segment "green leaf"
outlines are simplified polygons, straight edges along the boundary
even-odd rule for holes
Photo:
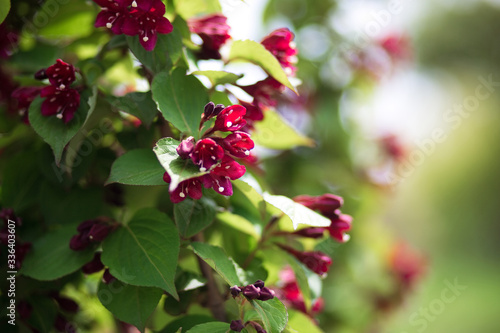
[[[146,51],[139,41],[139,36],[127,36],[126,39],[130,49],[136,58],[153,73],[158,73],[162,71],[171,69],[179,60],[183,56],[182,43],[182,37],[180,31],[175,27],[178,23],[173,21],[174,29],[170,34],[159,34],[155,48],[151,51]]]
[[[205,315],[197,314],[187,315],[173,321],[168,324],[160,333],[167,333],[178,332],[182,327],[182,332],[185,332],[195,326],[199,324],[216,321],[215,319],[209,316]]]
[[[81,251],[74,251],[69,248],[69,243],[72,236],[77,234],[76,226],[72,225],[48,233],[33,243],[33,248],[28,254],[23,262],[23,266],[20,273],[38,280],[53,280],[74,272],[93,258],[94,249],[91,247]]]
[[[120,320],[135,326],[143,333],[148,319],[154,311],[163,294],[161,289],[149,287],[141,287],[129,285],[117,280],[107,284],[101,283],[97,294],[100,301],[114,316]]]
[[[176,189],[179,183],[185,180],[201,176],[208,172],[200,172],[199,167],[194,164],[190,159],[184,160],[177,155],[176,149],[180,142],[172,138],[162,138],[157,143],[153,150],[164,169],[167,171],[171,178],[171,182],[169,188],[171,192]]]
[[[242,285],[243,283],[238,276],[236,263],[231,259],[221,247],[211,245],[204,243],[197,242],[193,242],[191,245],[195,253],[209,265],[231,286],[238,285]]]
[[[190,74],[195,75],[201,75],[207,77],[210,81],[212,85],[213,86],[227,84],[235,84],[237,80],[238,80],[244,75],[238,75],[233,73],[222,71],[207,70],[205,71],[195,71]]]
[[[214,220],[216,212],[216,207],[213,201],[206,198],[203,198],[199,200],[193,200],[188,198],[174,206],[174,216],[176,224],[180,234],[184,238],[190,238],[210,225]]]
[[[41,114],[41,106],[44,99],[38,96],[31,104],[29,110],[29,120],[32,127],[38,135],[40,135],[51,147],[55,156],[56,163],[59,164],[64,149],[70,140],[74,137],[85,122],[88,116],[93,110],[95,106],[95,102],[94,98],[89,90],[85,90],[80,94],[81,98],[79,107],[75,114],[74,118],[70,122],[66,124],[55,116],[50,116],[46,117]]]
[[[60,1],[54,2],[50,1],[46,1],[34,16],[33,21],[35,26],[31,25],[30,31],[34,29],[36,33],[45,38],[56,40],[60,40],[65,38],[69,38],[73,39],[90,35],[94,30],[95,13],[89,9],[88,5],[84,2],[76,1]],[[46,22],[42,25],[40,22]]]
[[[241,199],[237,201],[236,205],[242,209],[246,210],[250,214],[252,214],[259,218],[261,222],[264,222],[267,213],[266,208],[266,202],[263,197],[258,187],[258,183],[256,183],[256,180],[247,173],[241,178],[232,182],[235,186],[244,196],[245,200]]]
[[[5,207],[10,207],[17,211],[19,211],[29,206],[35,202],[40,184],[40,171],[37,163],[33,163],[32,160],[34,153],[32,150],[27,152],[22,152],[18,155],[7,161],[3,174],[1,191],[2,203]]]
[[[268,193],[264,193],[263,196],[266,202],[272,205],[280,210],[288,216],[293,224],[293,228],[297,229],[298,225],[301,224],[318,227],[327,227],[330,225],[331,221],[327,218],[300,204],[287,197],[278,195],[272,195]]]
[[[299,133],[293,128],[276,112],[272,110],[267,110],[263,120],[255,123],[255,130],[252,134],[252,138],[254,142],[261,146],[272,149],[284,150],[293,148],[298,146],[315,147],[315,141]]]
[[[7,16],[9,12],[11,7],[10,0],[0,0],[0,23],[2,23],[5,19]]]
[[[258,240],[261,237],[252,223],[243,217],[239,215],[231,213],[227,211],[217,214],[217,220],[239,231],[247,234],[253,237]]]
[[[283,251],[289,264],[291,267],[295,275],[296,281],[300,290],[302,294],[306,310],[309,310],[311,305],[311,294],[308,281],[307,273],[308,269],[303,266],[296,258],[287,253]]]
[[[101,187],[88,188],[84,189],[78,188],[74,188],[68,196],[68,192],[48,182],[44,182],[41,186],[39,203],[46,223],[51,224],[62,224],[79,223],[85,220],[95,218],[103,214],[103,192]]]
[[[175,288],[174,281],[177,266],[180,244],[178,232],[173,223],[167,215],[151,208],[147,208],[137,212],[129,223],[111,234],[103,243],[102,262],[110,268],[110,273],[122,282],[137,286],[159,287],[178,299],[177,292]]]
[[[149,91],[147,92],[133,92],[121,97],[107,97],[110,104],[120,111],[130,114],[139,118],[144,125],[149,128],[158,113],[157,104],[153,101],[151,92]]]
[[[204,14],[217,13],[222,11],[221,7],[218,0],[192,0],[188,1],[180,0],[174,0],[175,9],[177,13],[183,17],[184,19],[188,19],[194,16]]]
[[[152,85],[153,98],[157,103],[159,108],[166,120],[167,120],[180,131],[188,135],[191,135],[198,139],[199,135],[198,127],[199,127],[201,115],[204,111],[204,107],[208,102],[208,95],[206,89],[198,79],[191,75],[185,75],[185,70],[181,68],[177,68],[170,74],[167,72],[162,72],[155,76]]]
[[[58,312],[55,302],[47,296],[39,296],[37,295],[29,298],[29,303],[32,307],[32,311],[30,316],[28,320],[28,324],[41,332],[50,332],[53,330],[54,322]]]
[[[285,307],[281,301],[276,297],[272,299],[267,301],[252,300],[251,303],[254,308],[257,312],[264,325],[265,328],[268,333],[278,333],[282,332],[285,328],[288,320],[288,316],[287,311]]]
[[[113,182],[129,185],[167,185],[163,180],[163,175],[165,171],[154,154],[150,149],[136,149],[128,152],[121,156],[113,163],[109,177],[106,184],[115,183]]]
[[[284,332],[291,333],[301,332],[316,333],[323,333],[323,331],[318,327],[316,322],[310,317],[302,312],[291,309],[293,310],[288,310],[289,319],[288,320],[288,324]]]
[[[253,63],[259,66],[275,79],[293,91],[297,92],[291,83],[290,83],[286,74],[279,62],[264,46],[257,42],[250,40],[242,40],[236,41],[232,44],[229,57],[229,61],[241,60]]]
[[[230,327],[229,323],[221,322],[209,322],[211,323],[206,323],[197,325],[192,328],[188,331],[185,333],[204,333],[208,332],[213,333],[225,333],[229,331]]]

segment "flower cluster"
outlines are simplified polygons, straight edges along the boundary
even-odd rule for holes
[[[237,297],[241,294],[247,298],[245,299],[252,300],[257,300],[266,301],[274,298],[275,294],[274,291],[266,287],[264,281],[258,279],[255,283],[244,286],[234,286],[230,288],[230,292],[233,298]]]
[[[91,243],[98,243],[104,240],[109,234],[116,226],[116,223],[112,222],[109,218],[105,217],[101,217],[92,220],[88,220],[81,223],[77,228],[78,234],[73,236],[70,241],[69,245],[72,250],[77,251],[83,250],[87,248]]]
[[[125,34],[131,36],[139,35],[139,41],[146,51],[150,51],[155,48],[158,36],[157,33],[166,34],[172,32],[173,27],[169,20],[164,17],[166,11],[165,4],[160,0],[92,0],[102,8],[96,19],[95,27],[105,27],[111,30],[115,34]]]
[[[198,57],[201,59],[221,59],[221,55],[219,51],[223,44],[225,44],[227,40],[231,38],[229,34],[230,27],[227,23],[227,19],[224,15],[217,13],[195,18],[191,18],[187,21],[189,29],[191,32],[199,35],[203,42],[201,49],[198,53]]]
[[[300,311],[311,316],[314,316],[322,311],[324,307],[324,300],[320,297],[313,301],[311,305],[311,308],[308,312],[303,296],[296,279],[295,273],[291,267],[288,267],[280,272],[280,278],[281,288],[277,290],[276,294],[279,299],[284,302],[284,304]]]
[[[324,195],[313,197],[315,196],[302,195],[295,197],[293,200],[309,208],[318,212],[331,220],[330,226],[323,228],[329,232],[330,236],[340,242],[345,242],[349,240],[350,236],[344,232],[351,230],[352,222],[352,218],[350,215],[342,214],[340,208],[343,204],[343,200],[341,197],[330,194],[324,194]],[[301,233],[306,233],[308,230],[302,230]]]
[[[226,107],[209,102],[205,107],[200,126],[200,129],[206,121],[212,118],[216,118],[213,127],[205,133],[201,139],[196,142],[194,138],[190,137],[182,141],[177,148],[177,152],[180,158],[190,160],[199,167],[199,171],[204,174],[200,176],[182,181],[170,194],[171,202],[176,203],[181,202],[188,196],[196,200],[202,198],[202,185],[206,188],[213,188],[216,192],[229,197],[233,194],[231,181],[240,178],[246,172],[246,168],[234,160],[234,158],[244,158],[250,154],[250,150],[254,148],[254,143],[247,133],[239,131],[247,123],[243,118],[246,112],[245,108],[239,104]],[[164,182],[171,183],[171,176],[165,171]],[[215,135],[216,132],[232,132],[224,137]]]

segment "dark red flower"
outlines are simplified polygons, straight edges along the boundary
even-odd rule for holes
[[[210,173],[203,176],[203,183],[205,188],[212,188],[218,193],[226,196],[230,196],[233,194],[232,185],[230,180],[235,180],[241,177],[246,172],[246,168],[238,163],[233,159],[229,156],[225,155],[220,164],[215,167]]]
[[[340,208],[343,204],[343,198],[332,194],[325,194],[318,196],[300,195],[293,198],[294,201],[299,203],[313,210],[317,210],[324,214],[328,214]]]
[[[201,199],[202,195],[202,183],[200,178],[192,178],[181,182],[174,191],[170,192],[170,198],[173,203],[177,203],[181,202],[189,196],[193,199],[197,200]]]
[[[352,218],[350,215],[342,214],[337,209],[336,214],[332,214],[330,218],[331,222],[330,226],[326,227],[331,236],[335,239],[340,242],[347,242],[350,238],[349,234],[344,233],[351,229],[352,223]]]
[[[215,122],[214,130],[217,131],[232,131],[230,132],[236,131],[242,128],[246,123],[244,117],[246,113],[246,109],[240,105],[233,105],[227,107],[220,112]]]
[[[246,92],[255,98],[252,103],[255,107],[262,108],[262,106],[273,107],[277,105],[277,96],[281,94],[285,90],[285,86],[272,77],[270,76],[265,79],[257,82],[255,84],[247,86],[239,86]],[[256,112],[257,118],[258,116],[258,112]]]
[[[244,326],[241,320],[232,320],[230,324],[230,328],[232,331],[241,332],[241,331],[244,327]]]
[[[166,171],[163,176],[163,178],[164,182],[169,183],[171,182],[171,178],[170,176]]]
[[[236,131],[228,135],[227,137],[220,141],[221,146],[231,155],[238,158],[245,158],[250,155],[250,150],[254,148],[254,143],[248,134],[244,132],[240,132]]]
[[[49,80],[50,84],[62,90],[70,86],[75,80],[75,69],[73,65],[66,63],[60,59],[57,59],[55,64],[47,68],[45,72]]]
[[[116,278],[110,273],[109,268],[106,268],[103,274],[102,279],[103,283],[108,284],[116,280]]]
[[[241,288],[235,285],[236,286],[234,286],[230,288],[230,292],[233,298],[237,297],[242,291]]]
[[[101,261],[101,252],[96,252],[94,255],[93,259],[82,267],[82,269],[83,273],[88,274],[92,274],[100,271],[105,268]]]
[[[261,289],[252,284],[251,284],[242,288],[242,293],[247,299],[251,300],[258,299],[260,296]]]
[[[11,97],[17,101],[17,109],[25,122],[27,121],[28,117],[28,113],[29,107],[34,99],[40,94],[42,87],[20,87],[13,91]]]
[[[131,20],[125,20],[122,26],[122,31],[124,34],[132,36],[139,35],[139,41],[146,51],[152,51],[155,47],[157,40],[157,33],[166,34],[172,32],[173,27],[169,20],[164,17],[166,10],[164,3],[160,0],[141,0],[132,2],[130,13],[133,19]]]
[[[55,328],[57,332],[74,333],[76,332],[76,329],[73,324],[66,319],[62,315],[58,314],[54,322],[54,328]]]
[[[102,217],[91,220],[87,220],[81,223],[77,228],[78,234],[73,236],[70,241],[70,245],[69,245],[72,250],[79,251],[84,249],[88,247],[91,243],[100,242],[106,238],[110,232],[114,229],[115,225],[111,223],[110,219],[106,217]]]
[[[0,58],[6,59],[10,57],[14,52],[17,47],[19,36],[17,32],[15,32],[7,27],[7,23],[3,22],[0,26]]]
[[[209,170],[213,166],[219,162],[224,156],[224,149],[211,138],[204,138],[206,139],[199,140],[194,147],[193,151],[190,156],[194,164],[198,165],[200,167],[200,171],[203,172]]]
[[[194,149],[195,143],[195,138],[191,136],[186,139],[182,140],[178,147],[177,146],[176,150],[178,154],[182,159],[186,159],[190,158],[190,156]]]
[[[106,27],[111,30],[115,34],[122,34],[122,27],[125,21],[131,20],[129,13],[128,7],[132,4],[132,0],[92,0],[96,3],[102,8],[101,12],[97,16],[95,24],[95,27]]]
[[[222,59],[219,51],[222,46],[230,37],[229,33],[230,27],[227,23],[227,19],[223,14],[216,13],[197,18],[192,18],[188,20],[188,25],[191,32],[199,35],[203,41],[202,48],[199,54],[200,59]]]
[[[264,114],[262,109],[257,102],[251,103],[246,102],[242,101],[239,101],[239,105],[240,104],[246,108],[245,120],[246,118],[247,122],[250,122],[259,121],[264,119]]]
[[[295,45],[293,41],[295,35],[287,28],[282,28],[276,30],[272,32],[261,41],[261,44],[270,52],[276,57],[282,66],[289,75],[293,75],[295,71],[295,67],[293,65],[298,61],[296,56],[298,52]]]
[[[265,301],[272,299],[275,297],[275,292],[272,290],[266,287],[262,287],[259,295],[258,300]]]
[[[41,108],[41,112],[43,116],[49,116],[56,115],[57,118],[62,119],[64,123],[67,123],[73,119],[74,115],[78,108],[80,103],[80,95],[76,89],[68,88],[60,89],[62,88],[51,85],[46,87],[41,90],[40,97],[47,97],[43,102]]]
[[[286,245],[277,243],[278,246],[295,257],[307,267],[314,272],[319,275],[323,275],[329,271],[329,267],[332,263],[332,259],[325,254],[319,251],[305,252],[298,251]]]

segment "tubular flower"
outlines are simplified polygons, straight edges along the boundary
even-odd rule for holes
[[[246,121],[243,117],[246,115],[246,110],[243,106],[239,105],[234,105],[227,107],[220,112],[215,122],[214,130],[219,131],[229,131],[233,132],[238,130],[242,128],[242,127],[246,125]]]
[[[201,199],[202,195],[202,187],[201,178],[199,177],[197,178],[193,178],[185,180],[179,183],[176,189],[170,192],[170,199],[173,203],[177,203],[181,202],[189,196],[193,199],[197,200]],[[171,183],[171,177],[165,171],[163,179],[166,183]]]
[[[224,156],[224,149],[219,145],[211,138],[204,138],[206,139],[199,140],[194,147],[191,157],[193,163],[200,166],[200,171],[203,172],[208,170],[214,165],[218,163]]]
[[[157,43],[157,33],[167,34],[173,31],[173,27],[169,20],[163,16],[166,11],[164,3],[160,0],[95,0],[93,1],[103,8],[96,18],[95,27],[106,27],[111,30],[114,34],[124,34],[132,36],[139,35],[139,40],[142,46],[148,51],[152,51]]]
[[[75,80],[75,69],[73,65],[64,62],[60,59],[57,59],[56,63],[45,70],[45,74],[49,80],[51,85],[43,88],[40,92],[40,96],[46,98],[43,102],[41,108],[41,112],[43,116],[49,116],[56,115],[57,119],[62,119],[65,124],[71,121],[80,104],[80,95],[77,90],[69,87]]]
[[[230,27],[227,23],[227,18],[221,14],[211,14],[197,18],[192,18],[188,20],[188,27],[191,32],[199,35],[203,42],[199,55],[200,59],[221,59],[221,55],[219,51],[222,46],[230,37],[229,33]]]
[[[126,20],[123,25],[122,30],[123,33],[130,36],[139,35],[139,41],[146,51],[152,51],[156,45],[157,39],[157,33],[167,34],[173,31],[173,27],[169,20],[164,17],[166,10],[165,6],[161,0],[147,0],[135,1],[132,2],[130,14],[134,20]]]
[[[6,22],[0,23],[0,58],[6,59],[10,57],[14,53],[18,43],[19,37],[18,33],[12,30],[8,27]]]
[[[298,251],[294,249],[283,244],[276,243],[280,248],[294,256],[298,260],[307,266],[311,270],[317,274],[321,276],[327,273],[332,262],[331,258],[325,254],[321,252],[317,251],[309,252],[304,252]]]
[[[27,124],[29,123],[28,114],[29,107],[34,99],[39,95],[42,88],[40,87],[20,87],[13,91],[11,97],[17,101],[17,108],[20,115],[25,123]]]
[[[346,232],[350,230],[352,226],[352,217],[346,214],[342,214],[339,208],[343,205],[343,198],[332,194],[322,194],[324,195],[313,197],[315,196],[302,195],[295,197],[293,200],[313,210],[317,211],[324,216],[331,220],[331,224],[327,227],[322,228],[328,231],[331,237],[340,242],[346,242],[351,238]]]
[[[292,75],[294,74],[296,69],[293,65],[298,61],[296,56],[298,52],[295,45],[293,41],[295,35],[287,28],[281,28],[272,32],[261,41],[261,44],[270,52],[275,56],[287,73],[287,74]]]
[[[77,90],[71,88],[61,89],[55,86],[47,86],[40,91],[40,96],[46,98],[41,107],[41,112],[43,116],[49,116],[56,115],[57,119],[62,119],[64,123],[67,123],[73,119],[74,115],[78,108],[80,103],[80,96]]]
[[[221,142],[222,147],[230,154],[235,157],[240,158],[247,158],[250,154],[250,150],[254,148],[254,142],[247,133],[237,131],[230,134],[225,138]]]
[[[128,8],[131,4],[133,0],[92,0],[102,8],[101,12],[98,14],[94,27],[105,27],[111,30],[115,34],[122,34],[122,27],[125,21],[130,19],[129,14]]]
[[[103,217],[91,220],[87,220],[81,223],[77,228],[78,234],[73,236],[70,241],[69,245],[72,250],[77,251],[83,250],[88,247],[92,243],[102,242],[115,227],[107,217]]]

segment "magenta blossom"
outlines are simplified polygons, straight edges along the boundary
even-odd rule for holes
[[[261,41],[261,44],[270,52],[275,56],[285,70],[289,75],[293,75],[296,69],[293,65],[298,61],[296,56],[298,52],[295,45],[293,41],[295,35],[287,28],[282,28],[276,30],[272,32]]]
[[[193,163],[200,166],[200,171],[203,172],[208,170],[214,165],[218,163],[224,156],[224,149],[219,145],[211,138],[204,138],[206,139],[199,140],[194,147],[191,157]]]
[[[222,160],[222,162],[217,166],[208,174],[203,176],[203,183],[205,188],[213,188],[216,192],[226,196],[231,196],[233,193],[232,184],[230,180],[235,180],[241,177],[246,172],[246,168],[235,161],[230,157],[226,155]]]
[[[240,129],[246,125],[246,121],[244,117],[246,113],[246,109],[240,105],[233,105],[227,107],[220,112],[215,122],[214,130],[219,131],[232,131],[230,132],[236,131]]]
[[[327,193],[319,196],[300,195],[293,198],[294,201],[299,203],[313,210],[317,210],[324,214],[327,214],[336,210],[340,208],[343,204],[343,198],[332,194]]]
[[[75,68],[73,65],[66,63],[60,59],[57,59],[55,64],[49,67],[45,70],[45,74],[49,80],[50,84],[59,88],[63,90],[71,85],[75,80]]]
[[[329,269],[329,267],[332,263],[332,259],[325,254],[319,251],[306,252],[302,252],[294,249],[286,245],[277,243],[275,244],[280,247],[280,248],[294,256],[298,260],[308,267],[312,271],[321,276],[327,273]]]
[[[250,155],[250,150],[254,148],[254,142],[247,133],[235,131],[229,135],[220,142],[221,146],[231,155],[238,158],[245,158]]]
[[[139,41],[146,51],[152,51],[155,47],[157,40],[157,33],[165,34],[172,33],[173,27],[168,19],[164,17],[166,10],[164,3],[160,0],[147,0],[135,1],[132,2],[130,14],[134,20],[126,20],[122,27],[122,31],[124,34],[132,36],[139,35]]]
[[[41,90],[40,96],[46,98],[41,107],[41,112],[43,116],[47,116],[56,115],[57,118],[62,119],[64,123],[67,123],[73,119],[74,115],[78,108],[80,103],[80,96],[77,90],[72,88],[62,89],[52,86],[47,86]]]
[[[201,17],[188,19],[188,25],[190,31],[199,35],[203,41],[202,47],[199,56],[202,59],[221,59],[221,55],[219,51],[222,46],[230,37],[229,33],[230,27],[227,23],[227,18],[221,14],[211,14]]]
[[[187,195],[193,199],[197,200],[201,199],[202,195],[202,185],[200,177],[197,178],[193,178],[185,180],[179,183],[175,190],[170,192],[170,199],[173,203],[177,203],[181,202],[187,198]],[[163,179],[166,183],[171,183],[171,178],[169,174],[165,171]]]
[[[125,21],[130,20],[130,17],[128,7],[132,4],[132,0],[92,0],[96,3],[101,7],[102,7],[102,11],[98,15],[95,23],[95,27],[106,27],[111,30],[115,34],[122,34],[122,27]]]

